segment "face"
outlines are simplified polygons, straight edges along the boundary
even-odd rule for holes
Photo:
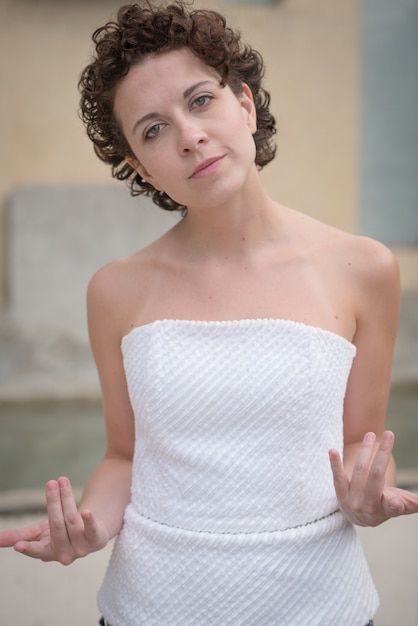
[[[234,195],[244,194],[252,175],[256,172],[255,159],[255,145],[252,135],[256,130],[256,115],[250,89],[244,84],[242,93],[236,96],[228,86],[222,87],[219,83],[219,76],[186,48],[146,58],[139,65],[133,66],[117,87],[113,109],[136,159],[126,159],[138,172],[140,176],[159,190],[163,190],[176,201],[190,208],[207,205],[219,205],[231,200]]]

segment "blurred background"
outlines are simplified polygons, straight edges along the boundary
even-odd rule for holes
[[[88,345],[85,314],[85,292],[91,274],[108,260],[135,252],[172,225],[176,218],[142,199],[132,199],[123,184],[112,181],[109,169],[96,158],[78,116],[77,81],[92,52],[91,35],[95,28],[112,18],[121,3],[113,0],[0,0],[0,70],[2,89],[0,109],[0,526],[12,525],[23,515],[36,516],[43,505],[42,487],[48,479],[66,473],[79,489],[103,453],[104,438],[98,381]],[[418,0],[249,0],[195,1],[194,6],[219,10],[264,57],[267,69],[264,83],[272,97],[272,110],[278,122],[277,157],[262,174],[267,191],[277,200],[345,230],[375,237],[393,248],[401,267],[402,307],[387,422],[397,435],[395,454],[402,486],[418,488]],[[418,557],[417,523],[398,520],[398,525],[364,537],[384,595],[384,610],[379,624],[389,626],[397,622],[412,626],[418,625],[418,602],[406,583],[418,578],[408,569]],[[54,610],[36,599],[58,575],[55,569],[41,570],[12,553],[0,557],[0,592],[10,624],[49,624]],[[97,575],[77,564],[70,584],[60,601],[82,625],[94,611],[94,589],[79,582],[85,575],[90,582]],[[392,576],[384,579],[386,565],[377,558],[391,537],[393,549]],[[13,594],[21,585],[33,596],[26,611]],[[76,609],[76,594],[88,593],[87,606]],[[395,541],[407,541],[406,553]],[[94,556],[87,568],[94,568]]]

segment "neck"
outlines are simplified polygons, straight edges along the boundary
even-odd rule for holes
[[[179,233],[189,252],[194,255],[218,258],[240,259],[249,256],[270,241],[276,240],[280,234],[282,218],[281,207],[272,200],[261,188],[254,191],[248,196],[237,198],[226,206],[195,210],[191,209],[188,214],[179,225]]]

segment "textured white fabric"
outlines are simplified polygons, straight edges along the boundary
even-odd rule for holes
[[[347,381],[356,348],[342,337],[328,331],[287,320],[258,319],[219,322],[160,320],[134,329],[121,341],[130,398],[135,415],[136,440],[131,499],[98,599],[100,609],[112,626],[364,626],[373,616],[379,603],[355,529],[345,521],[338,509],[328,458],[328,448],[342,449],[342,410]]]

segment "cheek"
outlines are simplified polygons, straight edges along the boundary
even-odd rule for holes
[[[255,127],[254,131],[245,121],[240,126],[235,132],[235,137],[239,137],[239,144],[241,152],[249,156],[255,161],[256,148],[253,135],[256,129]]]

